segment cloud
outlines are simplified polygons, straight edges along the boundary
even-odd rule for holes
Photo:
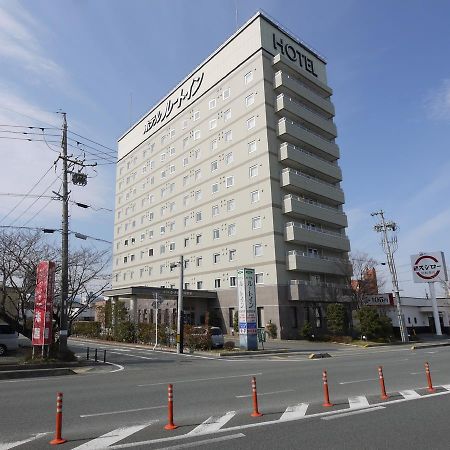
[[[425,109],[427,115],[430,119],[439,120],[450,120],[450,79],[448,78],[441,81],[441,83],[439,87],[429,92],[425,99],[424,103]]]

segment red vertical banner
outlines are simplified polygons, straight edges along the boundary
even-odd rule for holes
[[[55,263],[50,261],[42,261],[38,264],[36,278],[35,303],[33,321],[32,345],[47,345],[51,343],[52,339],[52,323],[53,305],[55,278]]]

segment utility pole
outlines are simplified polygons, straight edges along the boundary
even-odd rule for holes
[[[184,258],[181,254],[180,259],[177,263],[171,264],[171,268],[178,266],[180,271],[179,274],[178,303],[177,301],[177,334],[176,338],[177,348],[177,353],[179,354],[183,353],[184,336],[183,303],[183,294],[184,272]]]
[[[68,199],[69,195],[68,190],[68,171],[67,162],[68,158],[67,153],[67,126],[66,113],[62,112],[63,117],[62,152],[63,173],[62,194],[62,239],[61,272],[61,303],[60,320],[59,343],[59,349],[61,353],[67,350],[67,312],[66,310],[68,294],[68,236],[69,230],[68,226],[69,222],[68,205]]]
[[[406,328],[402,311],[401,304],[398,281],[394,257],[393,254],[398,248],[397,238],[395,234],[394,234],[398,228],[396,223],[392,221],[386,221],[384,215],[384,211],[382,210],[371,213],[371,216],[381,216],[381,223],[374,225],[374,231],[382,233],[381,245],[387,257],[387,261],[390,272],[397,305],[397,312],[400,331],[402,342],[409,342],[408,333]],[[388,230],[391,234],[391,237],[388,236]]]

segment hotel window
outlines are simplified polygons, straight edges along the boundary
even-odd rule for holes
[[[169,170],[170,174],[173,174],[175,171],[175,165],[170,165]]]
[[[231,109],[227,109],[229,110],[224,111],[223,115],[224,121],[227,121],[231,119]]]
[[[127,263],[128,258],[129,257],[125,256],[123,258],[123,263]]]
[[[170,138],[173,138],[175,135],[175,129],[171,129],[169,133],[170,134]]]
[[[183,177],[183,186],[186,186],[188,184],[189,176],[187,175]]]
[[[201,177],[201,170],[199,169],[195,171],[195,175],[194,177],[196,181],[200,179]]]
[[[252,218],[252,228],[253,230],[262,228],[261,227],[261,217],[259,216]]]
[[[227,177],[226,178],[226,187],[228,188],[233,186],[234,184],[234,176],[229,176]]]
[[[197,234],[196,237],[196,244],[200,244],[201,242],[202,235],[201,234]]]
[[[189,216],[185,216],[184,219],[184,227],[188,227],[187,226],[189,222]]]
[[[185,290],[189,290],[190,288],[190,283],[186,282],[184,284],[184,288]]]
[[[165,234],[165,226],[160,226],[160,234],[163,235]]]
[[[256,123],[256,119],[254,116],[247,120],[246,125],[248,130],[249,130],[255,127]]]
[[[195,193],[195,200],[197,201],[201,199],[202,198],[202,194],[201,190],[197,190]]]
[[[164,272],[164,265],[160,265],[160,274],[163,274]]]
[[[214,229],[213,232],[213,238],[214,240],[219,239],[220,235],[220,233],[219,229]]]
[[[217,103],[216,99],[215,98],[210,100],[209,101],[208,106],[209,104],[209,110],[214,109],[216,107]]]
[[[219,185],[218,183],[214,183],[212,186],[212,193],[214,194],[218,192],[219,190]]]
[[[220,262],[220,254],[218,253],[214,253],[213,256],[213,263],[216,264]]]
[[[189,137],[187,137],[183,139],[183,149],[186,149],[188,145],[189,141]]]
[[[221,279],[215,279],[214,282],[214,287],[216,288],[220,288],[220,285]]]
[[[148,198],[149,200],[150,205],[152,202],[153,204],[154,199],[154,195],[152,194],[150,194]]]
[[[188,247],[189,243],[189,238],[184,238],[184,246],[185,248]]]
[[[200,112],[198,111],[194,111],[193,116],[193,120],[195,121],[199,119],[200,117]]]
[[[230,88],[228,88],[223,91],[222,96],[223,100],[225,100],[229,98],[231,93],[231,92]]]
[[[258,284],[264,284],[264,274],[262,273],[256,273],[255,276],[255,283]]]
[[[234,224],[229,224],[228,227],[228,236],[234,236],[236,233],[236,225]]]
[[[145,233],[144,233],[140,235],[140,240],[141,242],[145,240]]]
[[[258,190],[251,192],[251,203],[255,203],[259,201],[260,197],[259,194],[259,190]]]
[[[166,154],[164,153],[163,152],[160,156],[160,161],[163,162],[164,162],[166,158]]]
[[[200,257],[197,257],[196,260],[196,265],[197,267],[201,267],[202,265],[202,259],[204,258]]]
[[[249,176],[250,178],[255,177],[258,175],[258,165],[254,165],[249,168]]]
[[[211,141],[210,148],[211,151],[213,151],[217,149],[218,147],[218,143],[217,139],[213,139],[215,140]]]
[[[252,141],[248,143],[248,153],[250,154],[256,151],[257,146],[256,145],[256,141]]]
[[[233,157],[233,153],[231,152],[225,155],[225,162],[227,165],[233,162],[234,158]]]
[[[196,221],[199,222],[202,220],[202,212],[200,211],[196,213]]]
[[[175,229],[175,221],[169,223],[169,227],[170,231],[174,231]],[[173,202],[171,206],[175,204]]]
[[[200,139],[201,135],[201,134],[200,130],[195,130],[193,134],[193,139],[196,140]]]
[[[171,156],[175,155],[176,152],[175,147],[170,147],[169,152],[169,153]]]
[[[166,177],[166,171],[164,170],[162,171],[161,172],[161,179],[165,179]]]
[[[211,172],[213,172],[217,170],[218,168],[218,161],[216,160],[214,161],[212,161],[211,164]]]
[[[246,84],[250,83],[253,79],[253,71],[251,71],[247,73],[244,76],[244,80],[245,84]]]
[[[253,247],[253,255],[257,257],[260,256],[262,256],[263,252],[263,249],[262,244],[254,244]]]
[[[236,250],[234,249],[230,250],[229,251],[229,261],[234,261],[236,258]]]
[[[170,212],[174,212],[175,208],[175,202],[171,202],[169,205],[169,208]]]
[[[203,282],[201,281],[197,281],[197,289],[202,289],[203,287]]]
[[[166,139],[166,135],[162,135],[164,136],[161,136],[161,144],[164,145]]]
[[[183,160],[183,167],[186,167],[189,163],[189,159],[188,157],[184,157]]]
[[[194,156],[197,161],[200,158],[201,154],[200,149],[195,149],[194,152]]]
[[[160,252],[161,256],[163,254],[165,254],[165,245],[160,245]]]
[[[211,130],[217,127],[217,119],[213,119],[209,121],[209,130]]]
[[[175,242],[171,242],[169,245],[169,249],[170,251],[174,251],[175,249]]]
[[[184,195],[183,200],[183,206],[187,206],[189,202],[189,197],[190,199],[189,195]]]
[[[246,107],[247,107],[251,106],[254,102],[254,94],[252,94],[248,95],[245,99],[245,103]]]
[[[149,239],[153,239],[154,234],[153,230],[150,230],[148,231]]]
[[[236,287],[236,277],[234,276],[230,276],[229,279],[229,286],[232,287]]]
[[[224,138],[226,142],[230,142],[232,139],[232,132],[233,131],[229,130],[225,132],[224,137]]]
[[[188,125],[188,120],[186,119],[185,118],[182,122],[182,129],[185,129]]]
[[[213,207],[212,205],[212,217],[216,217],[215,216],[219,215],[219,207],[218,205],[214,205]]]
[[[136,255],[132,254],[130,256],[130,261],[134,261],[135,260],[135,256]]]
[[[235,208],[235,200],[233,199],[227,201],[227,211],[233,211]]]

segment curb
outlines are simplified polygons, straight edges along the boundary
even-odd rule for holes
[[[424,348],[430,348],[439,347],[450,346],[450,342],[445,342],[443,343],[429,344],[423,343],[425,344],[415,344],[411,346],[411,350],[419,349]]]
[[[46,377],[50,376],[73,375],[77,372],[70,368],[50,368],[46,369],[26,369],[6,371],[0,371],[0,380],[5,379],[12,379]]]

